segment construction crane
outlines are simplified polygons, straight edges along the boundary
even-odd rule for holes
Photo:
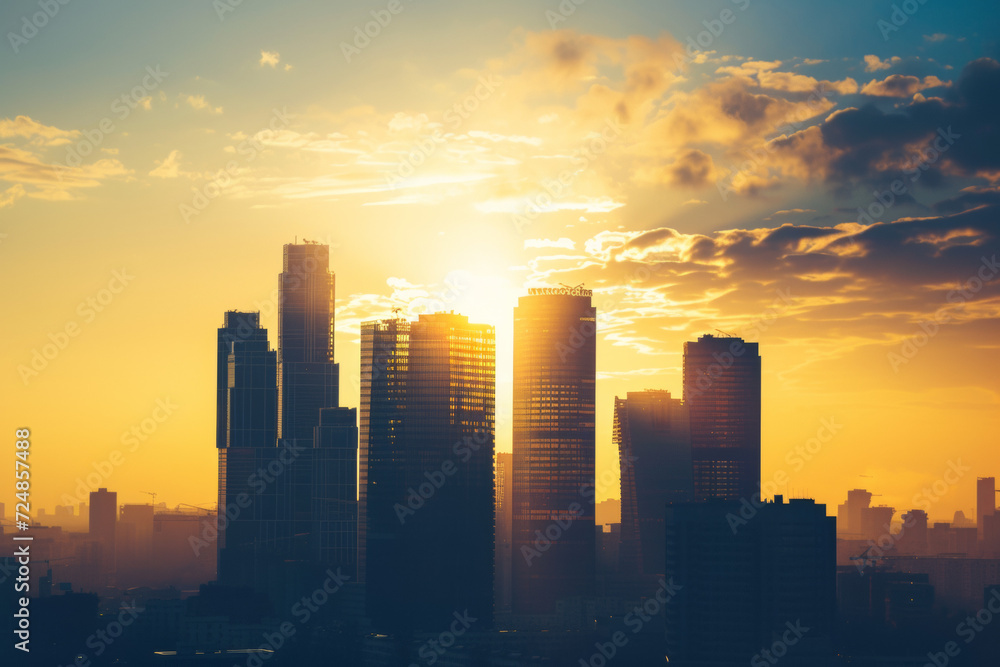
[[[872,567],[877,570],[878,561],[883,559],[883,557],[874,557],[868,555],[873,547],[869,546],[858,556],[854,556],[850,557],[850,560],[855,561],[861,561],[861,566],[858,574],[864,574],[864,569],[870,561]]]
[[[727,337],[734,338],[738,337],[734,334],[724,331],[720,329],[717,328],[714,330],[722,334]]]

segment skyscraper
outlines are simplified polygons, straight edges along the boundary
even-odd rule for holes
[[[116,532],[118,512],[116,492],[110,492],[105,488],[100,488],[95,492],[91,492],[89,496],[89,535],[98,541],[101,546],[100,569],[100,578],[105,585],[113,581],[116,570]]]
[[[761,360],[756,343],[748,343],[737,337],[718,338],[706,334],[694,342],[686,342],[684,346],[684,402],[690,412],[693,469],[695,499],[700,500],[714,498],[750,500],[759,491],[761,451]]]
[[[278,378],[279,394],[278,434],[280,438],[310,440],[318,423],[320,409],[339,406],[339,367],[334,361],[334,275],[329,269],[329,246],[308,242],[303,244],[285,244],[283,258],[283,270],[279,277],[278,354]]]
[[[786,504],[781,495],[759,507],[756,515],[748,519],[741,518],[742,502],[718,500],[670,505],[666,511],[666,580],[678,586],[677,595],[666,604],[666,651],[670,664],[697,666],[765,664],[777,653],[762,654],[783,639],[785,654],[780,656],[782,665],[814,667],[833,656],[832,641],[836,608],[836,549],[835,518],[826,516],[826,507],[809,499],[793,499]]]
[[[403,319],[364,322],[361,328],[360,411],[358,541],[358,580],[364,582],[367,576],[368,548],[374,549],[372,557],[378,563],[386,563],[396,551],[396,534],[383,526],[391,528],[396,520],[392,511],[391,490],[401,486],[403,478],[403,469],[395,463],[402,461],[403,450],[402,427],[405,410],[406,373],[408,369],[410,323]],[[372,514],[368,510],[369,489],[372,494]],[[368,527],[375,529],[369,539]],[[378,587],[381,582],[375,581],[372,586]]]
[[[320,422],[314,433],[314,448],[311,452],[312,487],[313,557],[325,567],[334,568],[338,567],[353,580],[356,576],[357,564],[357,462],[358,442],[357,409],[340,407],[320,410]]]
[[[495,495],[495,607],[498,612],[510,612],[512,549],[511,537],[512,501],[512,453],[498,452],[496,456]]]
[[[664,567],[664,508],[670,502],[690,502],[693,498],[690,425],[688,410],[679,399],[673,399],[668,391],[628,392],[626,399],[615,398],[613,437],[619,452],[621,476],[621,569],[626,573],[662,575]]]
[[[520,298],[514,313],[512,568],[512,609],[515,614],[553,614],[558,600],[593,595],[595,573],[595,516],[594,512],[595,436],[596,310],[591,304],[591,291],[578,288],[539,288]]]
[[[445,628],[456,611],[466,610],[481,625],[490,625],[493,611],[494,520],[493,467],[495,416],[495,332],[492,326],[469,323],[466,316],[447,313],[424,315],[410,325],[405,353],[398,344],[401,330],[397,323],[377,323],[364,329],[373,336],[376,330],[398,343],[388,356],[394,369],[392,381],[362,380],[370,395],[361,402],[368,410],[367,437],[367,582],[369,612],[376,627],[392,631]]]
[[[996,482],[994,477],[985,477],[983,478],[977,478],[977,506],[976,510],[977,520],[977,537],[981,543],[984,539],[984,528],[986,521],[986,517],[993,516],[996,512]]]
[[[276,353],[269,348],[266,329],[260,326],[258,312],[225,312],[223,327],[218,330],[217,421],[217,447],[274,447],[277,435],[277,370]]]

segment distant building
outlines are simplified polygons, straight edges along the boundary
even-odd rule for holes
[[[748,343],[737,337],[719,337],[704,335],[696,341],[684,343],[684,403],[690,411],[694,490],[696,500],[751,498],[760,492],[761,425],[761,360],[757,343]]]
[[[628,392],[626,399],[615,398],[613,440],[618,450],[621,475],[621,567],[625,574],[662,575],[664,567],[664,509],[668,503],[691,502],[694,495],[693,490],[690,423],[688,409],[668,391]]]
[[[668,506],[666,510],[666,577],[682,587],[666,606],[667,653],[670,663],[693,666],[752,664],[752,656],[769,649],[784,636],[793,640],[781,660],[782,665],[821,665],[831,657],[836,604],[835,563],[835,519],[826,515],[826,507],[811,500],[792,499],[788,504],[778,495],[773,503],[763,504],[751,518],[741,518],[742,503],[721,500]]]
[[[116,570],[116,534],[118,510],[116,492],[110,492],[105,488],[100,488],[95,492],[91,492],[89,496],[89,534],[101,544],[100,568],[101,578],[105,584],[113,583]]]
[[[996,512],[996,481],[994,477],[977,478],[977,506],[976,510],[977,522],[977,537],[979,541],[983,541],[985,537],[984,530],[986,522],[986,517],[993,516]]]

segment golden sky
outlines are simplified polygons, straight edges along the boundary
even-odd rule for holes
[[[772,490],[836,505],[855,487],[866,487],[899,511],[922,506],[923,496],[955,463],[971,469],[930,503],[931,518],[948,521],[957,509],[973,516],[975,477],[1000,474],[998,391],[998,157],[995,112],[1000,69],[980,37],[961,38],[914,25],[906,35],[832,43],[799,35],[774,44],[772,9],[736,1],[723,33],[694,43],[720,13],[692,5],[671,18],[638,1],[629,15],[587,5],[561,22],[520,2],[494,17],[475,9],[409,4],[361,48],[354,41],[371,16],[359,9],[241,7],[218,16],[209,6],[156,16],[165,9],[116,8],[115,16],[83,15],[94,41],[126,22],[186,36],[188,48],[145,27],[124,31],[109,53],[75,60],[67,54],[83,39],[66,16],[18,48],[0,82],[0,265],[4,268],[2,430],[32,429],[32,498],[40,507],[65,502],[92,472],[123,501],[212,504],[217,493],[214,435],[215,332],[226,309],[258,310],[276,342],[275,294],[283,244],[302,238],[329,243],[337,284],[336,356],[341,366],[341,403],[358,406],[359,324],[401,308],[407,314],[449,309],[498,327],[498,447],[510,451],[512,307],[529,286],[585,283],[598,310],[598,498],[617,497],[617,455],[611,443],[613,399],[631,390],[668,389],[680,396],[682,343],[721,329],[758,342],[763,360],[763,480],[789,479]],[[5,475],[0,494],[11,513],[13,488]]]

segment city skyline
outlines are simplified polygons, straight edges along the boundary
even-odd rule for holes
[[[762,374],[762,480],[786,477],[785,495],[809,495],[833,508],[846,490],[884,479],[885,503],[906,508],[947,471],[949,458],[983,471],[993,467],[997,426],[997,280],[995,99],[998,50],[988,27],[996,8],[926,3],[897,26],[890,3],[726,2],[732,23],[721,23],[719,7],[634,0],[613,7],[587,2],[570,13],[521,1],[495,8],[409,5],[362,48],[353,44],[371,9],[305,3],[291,11],[276,7],[104,7],[87,12],[66,6],[33,35],[34,2],[10,2],[0,10],[5,37],[0,87],[20,93],[0,99],[2,265],[18,288],[0,296],[4,311],[26,315],[3,335],[5,429],[15,417],[40,430],[34,502],[51,509],[118,449],[125,461],[99,484],[116,488],[123,502],[213,503],[211,332],[225,310],[258,310],[276,348],[275,248],[298,237],[331,243],[331,265],[337,273],[336,346],[341,367],[341,406],[357,407],[361,322],[407,311],[453,310],[497,327],[498,450],[511,452],[512,307],[527,288],[585,283],[598,307],[596,414],[597,470],[613,477],[598,496],[614,497],[617,455],[612,440],[614,397],[649,388],[682,395],[682,345],[718,328],[758,343],[767,351]],[[975,492],[962,485],[934,501],[930,512],[943,518],[975,511]],[[799,453],[830,420],[842,427],[818,452]],[[121,52],[75,57],[93,42],[115,43],[128,25]]]

